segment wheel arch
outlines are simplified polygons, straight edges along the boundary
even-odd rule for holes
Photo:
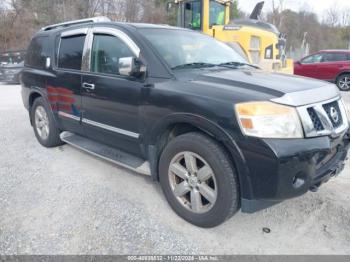
[[[224,129],[214,122],[201,116],[190,114],[176,114],[169,116],[152,129],[148,151],[148,156],[151,167],[152,179],[159,182],[159,173],[158,171],[159,159],[163,150],[168,142],[173,138],[180,135],[191,132],[201,132],[211,137],[221,145],[228,154],[232,163],[232,165],[236,172],[239,181],[241,198],[244,195],[251,195],[251,189],[248,176],[248,171],[243,154],[239,148],[236,142]]]
[[[39,91],[33,91],[29,96],[29,102],[28,100],[29,109],[31,109],[33,105],[35,100],[40,97],[44,97],[43,96]]]
[[[32,89],[28,97],[28,107],[30,118],[31,125],[32,123],[33,125],[31,115],[30,113],[33,105],[34,105],[34,101],[38,98],[43,98],[43,99],[51,113],[54,117],[53,118],[55,122],[55,124],[59,126],[51,105],[50,104],[47,99],[47,95],[44,90],[37,88],[33,89]]]
[[[28,106],[30,121],[31,125],[33,125],[33,120],[31,116],[31,113],[30,113],[32,109],[33,104],[34,106],[34,101],[39,98],[44,96],[43,95],[39,90],[34,90],[29,94],[28,99]]]
[[[349,70],[345,70],[341,72],[336,76],[335,81],[336,83],[338,81],[339,77],[343,76],[341,75],[349,74],[350,76],[350,68]]]

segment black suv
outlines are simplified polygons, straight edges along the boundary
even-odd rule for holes
[[[203,227],[212,227],[220,224],[233,215],[240,208],[245,212],[255,212],[287,199],[299,196],[310,190],[315,191],[320,185],[339,173],[343,168],[349,145],[347,113],[340,95],[335,85],[320,81],[280,74],[269,74],[245,63],[233,49],[213,38],[194,31],[166,26],[143,24],[113,23],[101,18],[96,18],[65,23],[46,27],[36,34],[29,47],[22,76],[22,94],[25,107],[29,110],[30,120],[38,141],[45,147],[59,146],[64,142],[142,174],[150,175],[154,181],[159,181],[167,200],[176,213],[191,223]]]

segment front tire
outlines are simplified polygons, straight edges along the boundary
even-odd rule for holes
[[[37,139],[41,145],[48,148],[55,147],[63,144],[60,138],[60,134],[59,130],[56,126],[51,110],[48,107],[43,98],[40,97],[35,100],[31,109],[31,116],[34,132]]]
[[[337,79],[336,83],[338,87],[341,91],[350,91],[350,74],[342,74],[344,75],[340,75]]]
[[[159,164],[160,183],[164,193],[170,205],[177,214],[189,222],[200,227],[208,228],[217,226],[235,214],[239,207],[239,189],[237,177],[229,157],[223,147],[214,140],[207,136],[200,133],[189,133],[177,137],[170,141],[162,153]]]

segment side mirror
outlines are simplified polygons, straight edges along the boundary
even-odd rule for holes
[[[126,57],[124,58],[120,58],[118,63],[119,65],[119,74],[123,76],[132,76],[139,77],[142,75],[146,72],[146,66],[141,63],[142,62],[138,59],[134,57]]]

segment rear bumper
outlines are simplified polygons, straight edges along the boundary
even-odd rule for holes
[[[241,146],[242,151],[248,168],[247,181],[244,185],[242,195],[242,212],[252,213],[291,198],[297,197],[304,194],[310,190],[315,191],[323,184],[339,174],[343,169],[350,143],[349,137],[349,131],[336,138],[322,137],[307,139],[284,140],[268,139],[251,141]]]

